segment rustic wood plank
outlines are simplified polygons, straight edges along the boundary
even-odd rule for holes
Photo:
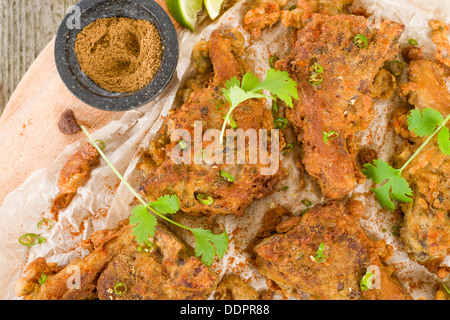
[[[63,83],[56,69],[54,58],[54,40],[52,40],[34,62],[25,74],[12,95],[0,119],[0,205],[8,194],[23,183],[34,171],[49,166],[64,149],[67,145],[80,139],[84,139],[84,135],[80,133],[70,136],[63,135],[58,131],[57,124],[61,113],[68,108],[73,110],[78,120],[93,131],[101,128],[113,120],[119,119],[123,112],[108,112],[89,107],[73,96]],[[36,32],[54,36],[56,30],[52,31],[50,26],[41,26],[36,23],[42,20],[44,16],[48,17],[52,12],[61,11],[64,6],[51,6],[44,8],[36,8],[36,16],[34,28]],[[4,1],[8,1],[25,5],[26,0],[0,0],[0,14],[10,17],[10,13],[17,8],[12,6],[5,7]],[[20,59],[14,57],[13,63],[9,63],[9,75],[16,73],[18,76],[21,67],[17,67],[15,63],[19,63]],[[31,48],[38,37],[30,35],[29,41]],[[60,18],[52,18],[59,24],[63,18],[64,12],[60,12]],[[1,38],[0,44],[10,43],[11,39]],[[165,9],[165,0],[155,0]],[[2,45],[4,52],[11,49]],[[49,3],[51,0],[34,0]],[[17,30],[8,33],[16,35]],[[175,23],[176,28],[180,28],[179,24]],[[2,9],[11,10],[6,13]],[[6,60],[0,60],[1,64]],[[25,12],[32,9],[28,8]]]
[[[1,114],[8,100],[21,79],[32,63],[49,42],[55,35],[60,23],[63,18],[68,7],[78,2],[77,0],[0,0],[0,114]]]

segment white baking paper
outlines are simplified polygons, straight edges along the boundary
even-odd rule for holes
[[[29,248],[18,244],[18,238],[25,233],[37,233],[37,223],[44,217],[50,217],[49,213],[53,199],[58,194],[57,183],[60,169],[70,156],[80,147],[80,142],[68,146],[51,166],[34,172],[21,186],[6,197],[0,210],[0,299],[17,299],[14,293],[14,283],[29,262],[41,255],[49,261],[64,265],[74,258],[87,254],[76,246],[82,240],[87,239],[94,230],[117,226],[117,222],[129,216],[133,197],[119,181],[104,161],[92,171],[90,180],[78,192],[69,207],[61,211],[59,221],[50,231],[41,234],[47,239],[46,243]],[[240,1],[213,23],[203,13],[201,25],[194,34],[184,30],[179,33],[180,57],[176,73],[170,84],[161,95],[146,105],[132,111],[126,112],[122,118],[93,133],[94,138],[103,140],[106,145],[105,153],[132,186],[137,187],[142,174],[136,167],[141,155],[162,124],[163,118],[173,106],[176,92],[183,81],[195,72],[191,64],[192,44],[201,39],[207,39],[214,28],[225,29],[239,27],[247,41],[249,55],[258,76],[264,76],[268,59],[274,53],[281,57],[288,53],[290,40],[289,31],[278,24],[271,30],[264,31],[260,39],[253,41],[241,27],[243,15],[251,5],[251,1]],[[252,204],[244,217],[238,218],[233,216],[217,217],[212,220],[215,232],[226,229],[230,237],[229,249],[223,259],[214,263],[212,267],[222,276],[228,273],[235,273],[247,280],[257,290],[265,289],[265,280],[249,262],[250,258],[246,250],[249,243],[256,235],[266,211],[275,205],[283,205],[296,215],[305,209],[300,200],[307,198],[314,204],[324,202],[315,184],[306,177],[306,187],[299,191],[298,184],[299,171],[295,165],[294,155],[282,156],[282,164],[290,173],[283,185],[290,186],[287,191],[277,192]],[[373,196],[363,196],[369,190],[371,182],[367,181],[365,185],[359,185],[353,192],[366,206],[366,213],[361,222],[370,236],[376,239],[384,239],[395,248],[395,254],[388,263],[396,266],[398,276],[413,297],[432,299],[434,295],[432,288],[439,280],[423,267],[411,261],[397,238],[382,229],[389,230],[400,221],[394,214],[382,211]],[[406,29],[399,42],[401,47],[407,44],[408,38],[414,38],[424,47],[426,56],[433,59],[435,47],[431,40],[431,34],[428,21],[434,19],[450,22],[450,2],[435,0],[356,0],[353,7],[363,6],[380,18],[387,18],[405,24]],[[396,139],[389,121],[390,114],[398,100],[376,102],[377,114],[365,136],[372,136],[370,146],[378,151],[383,159],[388,159],[392,154]],[[205,219],[178,216],[178,220],[190,225],[205,225]],[[193,242],[191,235],[178,229],[172,229],[191,246]]]

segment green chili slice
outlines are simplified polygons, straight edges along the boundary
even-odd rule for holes
[[[304,200],[301,200],[301,203],[309,207],[310,205],[311,207],[312,202],[306,199],[302,199]]]
[[[35,234],[31,233],[29,233],[22,235],[19,239],[19,243],[25,246],[33,246],[42,243],[43,243],[47,240],[45,238],[41,238],[41,237]]]
[[[335,131],[333,131],[327,132],[323,131],[323,139],[324,143],[328,144],[328,139],[331,138],[339,136]]]
[[[363,290],[367,290],[371,289],[372,285],[373,274],[369,272],[364,275],[360,282],[360,289]]]
[[[368,47],[368,39],[364,35],[358,34],[359,35],[355,36],[354,40],[353,40],[356,45],[360,48],[364,48],[363,49]]]
[[[226,180],[230,182],[234,182],[235,180],[235,179],[232,175],[227,172],[223,170],[220,170],[220,176],[224,178]]]
[[[276,101],[274,100],[273,99],[272,106],[272,115],[275,116],[277,115],[279,108],[278,110],[278,105]]]
[[[214,202],[214,198],[213,200],[212,196],[203,193],[199,193],[196,197],[196,198],[201,204],[209,206]]]
[[[292,151],[294,147],[294,145],[290,143],[288,144],[286,144],[286,146],[282,148],[282,153],[285,154],[286,154]]]
[[[276,118],[274,121],[274,127],[277,129],[282,129],[286,128],[287,124],[288,124],[288,120],[285,118]]]
[[[414,39],[409,39],[408,42],[410,45],[415,45],[413,46],[418,45],[418,42]]]
[[[297,5],[292,5],[289,9],[289,11],[291,11],[297,8]]]
[[[44,273],[43,272],[38,280],[39,284],[42,285],[47,282],[48,277],[46,277],[48,276]]]
[[[313,86],[319,85],[323,82],[323,78],[321,74],[322,73],[315,73],[311,75],[308,80],[308,83]]]
[[[188,144],[183,140],[179,140],[178,144],[183,151],[185,149],[188,148]]]
[[[221,112],[225,111],[226,107],[225,101],[224,100],[220,100],[218,104],[216,105],[215,110],[220,113]],[[220,107],[222,108],[219,108]]]
[[[394,76],[399,77],[403,72],[403,66],[402,62],[401,62],[397,60],[394,60],[389,63],[389,67],[390,71]]]
[[[281,189],[283,191],[285,191],[289,189],[289,186],[282,186]]]
[[[325,247],[324,243],[320,243],[319,247],[314,258],[315,261],[317,262],[321,262],[325,261],[326,258],[325,257],[323,254]]]
[[[38,222],[37,227],[38,230],[50,230],[53,226],[53,224],[51,220],[46,218]]]
[[[311,66],[311,71],[313,71],[315,73],[323,73],[323,71],[324,71],[322,66],[316,62]]]
[[[118,283],[114,286],[114,291],[116,295],[121,295],[126,293],[127,291],[127,287],[124,283],[120,282]]]
[[[275,67],[275,63],[280,59],[275,55],[272,55],[269,60],[269,64],[271,68],[274,68]]]

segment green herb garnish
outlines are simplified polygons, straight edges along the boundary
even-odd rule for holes
[[[449,114],[445,119],[439,111],[430,108],[426,108],[421,111],[416,109],[412,110],[410,114],[407,118],[408,125],[408,129],[420,137],[429,136],[407,161],[403,165],[400,169],[395,169],[381,159],[374,160],[373,164],[369,163],[365,164],[362,170],[366,177],[373,180],[376,184],[385,183],[378,188],[371,189],[375,194],[378,201],[383,208],[391,211],[395,211],[395,205],[392,200],[404,202],[412,202],[412,191],[407,181],[401,176],[402,172],[430,141],[438,133],[438,142],[440,150],[446,155],[450,155],[450,150],[449,129],[445,126],[450,118]]]
[[[223,144],[223,137],[226,126],[233,110],[241,103],[249,99],[258,98],[268,98],[273,99],[278,98],[287,104],[291,108],[293,107],[293,103],[292,99],[298,99],[298,93],[296,87],[296,82],[290,78],[288,72],[270,69],[266,72],[266,78],[261,82],[255,74],[251,73],[246,73],[240,82],[236,76],[226,81],[225,87],[222,91],[226,99],[231,104],[221,130],[220,143]],[[261,93],[264,90],[270,91],[271,95],[267,96]]]
[[[217,256],[222,258],[228,247],[228,235],[226,229],[222,234],[214,235],[211,231],[198,228],[190,228],[168,218],[165,214],[171,214],[176,213],[179,209],[179,199],[177,195],[166,195],[157,199],[157,201],[148,203],[137,193],[118,171],[94,141],[84,126],[80,126],[90,142],[97,150],[108,165],[120,180],[139,201],[141,205],[136,206],[132,211],[130,218],[130,223],[133,227],[133,234],[139,245],[149,244],[149,238],[153,237],[156,230],[157,220],[154,214],[174,225],[192,232],[195,238],[195,248],[196,256],[200,258],[205,265],[210,266],[213,260],[211,257]]]

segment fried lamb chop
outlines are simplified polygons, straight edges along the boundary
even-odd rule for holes
[[[400,231],[400,235],[411,258],[424,266],[431,272],[446,276],[445,268],[440,267],[441,262],[450,252],[450,157],[442,153],[439,147],[437,137],[431,140],[402,172],[402,176],[408,181],[413,193],[411,203],[402,203],[401,206],[404,216]],[[445,117],[450,113],[450,97],[445,80],[448,74],[445,66],[436,60],[414,60],[409,63],[409,82],[401,85],[400,90],[401,96],[418,110],[429,108],[437,110]],[[394,158],[397,167],[401,167],[421,145],[426,138],[420,138],[408,130],[407,117],[410,111],[405,108],[399,108],[394,118],[394,130],[405,139],[402,148],[396,153]]]
[[[129,299],[172,299],[176,300],[187,299],[206,299],[215,288],[219,280],[218,276],[198,259],[192,255],[191,250],[162,224],[158,224],[151,246],[139,246],[132,233],[132,227],[127,221],[123,221],[117,228],[97,231],[86,241],[81,245],[92,251],[87,256],[73,261],[65,267],[59,267],[41,257],[31,262],[26,269],[23,277],[19,278],[15,286],[16,295],[28,300],[50,300],[99,299],[104,300]],[[42,285],[38,282],[44,273],[47,280]]]
[[[293,125],[303,149],[302,162],[306,171],[318,182],[325,197],[331,199],[339,199],[345,196],[354,188],[356,183],[364,181],[364,177],[354,162],[359,147],[358,134],[366,129],[374,115],[374,80],[385,62],[394,58],[397,51],[397,42],[404,29],[404,25],[383,19],[375,28],[365,17],[352,15],[335,15],[313,14],[304,27],[296,32],[291,54],[286,58],[277,62],[276,67],[287,71],[296,82],[300,99],[294,102],[294,107],[286,111],[287,118]]]
[[[244,41],[241,34],[234,30],[223,32],[214,29],[208,43],[203,41],[198,52],[193,53],[201,59],[194,64],[203,70],[202,78],[207,77],[206,83],[199,84],[195,81],[184,94],[186,100],[182,106],[171,111],[151,144],[145,161],[140,166],[146,175],[141,185],[141,191],[146,198],[152,201],[165,194],[177,194],[180,200],[180,208],[184,213],[195,214],[201,213],[210,216],[218,214],[233,214],[239,216],[243,215],[246,209],[253,201],[273,192],[275,186],[281,178],[282,170],[270,175],[262,174],[261,169],[264,165],[260,162],[253,164],[246,160],[242,165],[236,161],[228,161],[225,157],[236,148],[227,148],[227,141],[220,147],[223,151],[223,162],[202,160],[208,158],[212,159],[216,154],[204,154],[208,147],[217,142],[215,138],[210,141],[202,141],[202,150],[195,150],[194,140],[197,129],[202,135],[210,129],[220,130],[224,122],[224,118],[231,104],[224,98],[222,91],[227,80],[233,77],[241,78],[249,68],[241,58],[244,53]],[[265,108],[265,99],[250,99],[239,105],[231,114],[233,121],[237,128],[245,132],[249,129],[257,130],[264,129],[270,131],[273,127],[273,118],[270,111]],[[172,156],[173,149],[182,145],[183,150],[191,154],[191,161],[177,163]],[[171,138],[172,134],[180,129],[188,131],[188,136]],[[211,63],[213,68],[212,77],[207,70]]]
[[[303,215],[300,220],[297,216],[281,223],[288,226],[293,221],[292,229],[276,234],[264,239],[254,247],[257,269],[269,280],[270,287],[281,291],[287,297],[295,296],[298,291],[310,294],[312,299],[359,299],[378,300],[410,299],[409,295],[392,275],[393,270],[390,266],[386,266],[383,261],[389,258],[391,251],[384,241],[375,241],[370,239],[358,223],[358,218],[348,212],[344,206],[335,202],[330,202],[324,205],[317,205]],[[370,273],[379,278],[369,290],[361,290],[361,281],[369,270],[375,270]],[[323,249],[318,257],[319,248]],[[270,285],[273,281],[276,285]]]

